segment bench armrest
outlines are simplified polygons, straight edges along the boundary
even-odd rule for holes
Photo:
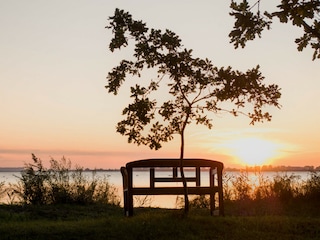
[[[123,182],[123,189],[124,191],[128,190],[128,172],[126,168],[127,167],[121,167],[120,171],[121,171]]]

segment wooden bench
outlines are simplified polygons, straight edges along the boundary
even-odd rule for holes
[[[179,169],[180,163],[180,159],[146,159],[144,160],[140,160],[127,163],[125,167],[121,167],[121,171],[123,180],[124,208],[125,214],[127,216],[133,216],[133,195],[184,195],[184,189],[182,185],[182,178],[177,175],[177,169]],[[204,159],[184,159],[183,164],[185,172],[194,171],[196,176],[189,177],[185,176],[188,183],[188,194],[193,195],[210,195],[210,214],[218,213],[218,215],[224,215],[223,194],[222,177],[223,163],[216,161]],[[133,182],[133,173],[134,169],[140,169],[138,168],[148,170],[150,173],[150,181],[148,187],[135,186]],[[172,169],[173,173],[172,176],[166,177],[157,177],[155,173],[163,169]],[[201,174],[205,172],[209,173],[209,182],[206,186],[201,186]],[[157,183],[171,183],[177,182],[181,182],[181,186],[157,186]],[[189,186],[189,182],[193,182],[193,186]],[[218,200],[218,209],[216,206],[216,200]]]

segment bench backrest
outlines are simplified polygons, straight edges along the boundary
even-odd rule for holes
[[[126,167],[128,170],[134,168],[140,168],[147,167],[145,168],[154,167],[179,167],[180,165],[180,159],[168,158],[164,158],[166,159],[149,159],[139,160],[127,163]],[[223,169],[223,163],[217,161],[205,159],[203,159],[188,158],[183,160],[183,167],[209,167]]]
[[[182,182],[182,178],[177,176],[176,172],[180,165],[180,159],[147,159],[143,160],[140,160],[127,163],[126,166],[125,172],[123,172],[123,177],[126,182],[123,187],[133,189],[133,170],[136,168],[146,168],[150,169],[150,188],[155,188],[155,182]],[[187,177],[185,178],[187,182],[195,182],[196,186],[201,187],[200,179],[201,169],[205,168],[209,169],[210,173],[210,182],[209,184],[212,188],[217,182],[217,184],[221,183],[223,164],[220,162],[204,159],[183,159],[183,168],[195,168],[195,177]],[[173,173],[172,177],[155,177],[155,170],[161,168],[173,168]],[[216,183],[213,177],[215,174],[218,179]]]

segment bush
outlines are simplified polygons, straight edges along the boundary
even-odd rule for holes
[[[93,198],[95,203],[105,204],[109,204],[119,206],[120,204],[120,198],[117,193],[117,189],[112,185],[110,184],[106,178],[102,179],[99,179],[97,182],[94,193]]]
[[[71,187],[69,170],[71,169],[71,164],[70,160],[68,161],[64,157],[59,161],[58,161],[52,158],[50,161],[50,166],[48,184],[48,192],[50,196],[50,202],[56,204],[73,202],[72,199],[70,192]]]
[[[318,191],[320,192],[320,175],[315,174],[310,178],[304,186],[299,180],[299,176],[293,175],[277,175],[271,180],[265,177],[260,173],[255,174],[254,179],[249,179],[249,172],[242,172],[238,175],[233,175],[225,174],[223,178],[223,182],[224,200],[231,201],[238,200],[242,201],[249,200],[258,200],[274,198],[280,199],[285,201],[301,196],[305,191],[305,194],[313,192],[314,193]]]
[[[41,160],[37,158],[33,153],[32,155],[33,164],[26,164],[25,167],[21,173],[21,177],[19,182],[16,188],[16,191],[22,199],[24,203],[31,204],[44,204],[48,202],[48,195],[47,184],[49,177],[49,173],[43,166]]]
[[[311,172],[311,176],[310,177],[306,182],[304,186],[304,196],[309,200],[319,200],[320,198],[320,172]]]
[[[231,179],[232,187],[233,191],[233,195],[234,199],[239,200],[247,200],[251,198],[252,196],[252,184],[249,178],[248,172],[241,172],[241,174],[240,175],[236,177]]]
[[[84,175],[84,171],[82,167],[78,167],[74,170],[71,170],[71,162],[63,157],[60,161],[52,159],[50,161],[50,169],[44,168],[42,162],[33,153],[32,156],[33,164],[26,164],[25,167],[21,173],[20,181],[13,187],[23,203],[36,205],[72,203],[81,204],[85,204],[100,203],[118,205],[121,203],[116,193],[116,188],[108,183],[107,179],[102,180],[97,178],[94,171],[90,180]]]
[[[299,177],[295,175],[289,175],[291,176],[286,175],[282,176],[279,175],[274,178],[273,183],[272,189],[274,194],[276,198],[280,199],[282,201],[287,202],[300,195],[301,195],[301,189],[299,186],[298,181]]]
[[[201,195],[196,197],[190,201],[190,207],[193,208],[202,209],[206,208],[210,208],[210,198],[208,196],[204,195]]]
[[[274,196],[273,191],[273,185],[271,181],[260,173],[259,173],[258,177],[258,181],[257,186],[255,186],[253,193],[253,197],[254,199],[259,201],[260,200],[269,199],[273,197]]]

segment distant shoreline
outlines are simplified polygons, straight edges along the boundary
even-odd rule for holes
[[[0,167],[0,172],[19,172],[23,170],[25,168],[21,167]],[[103,168],[97,169],[92,169],[86,168],[82,170],[85,171],[101,171],[99,172],[104,171],[120,171],[120,169],[101,169]],[[77,169],[70,169],[72,170],[68,170],[70,171],[74,171]]]
[[[227,167],[223,170],[233,172],[239,172],[243,171],[250,172],[301,172],[320,171],[320,166],[316,167],[312,166],[306,166],[302,167],[298,166],[251,166],[253,167],[246,166],[248,167],[240,168],[233,168]],[[0,172],[21,172],[24,168],[22,167],[0,167]],[[100,171],[98,172],[105,171],[120,171],[120,167],[119,169],[106,169],[100,168],[96,169],[84,168],[83,171]],[[171,169],[163,169],[163,168],[160,170],[167,171]],[[145,170],[149,170],[147,169],[141,169],[143,168],[139,169],[142,171]],[[69,170],[72,171],[74,170]]]

